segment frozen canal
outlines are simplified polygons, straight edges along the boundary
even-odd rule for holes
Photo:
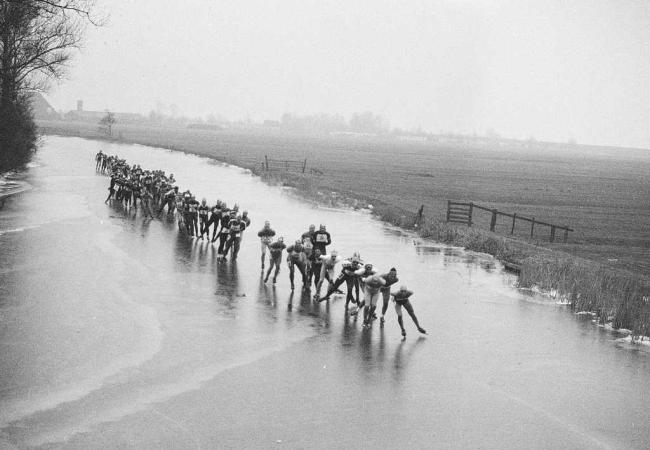
[[[35,188],[8,200],[0,213],[0,443],[8,446],[56,448],[234,448],[305,447],[346,448],[647,448],[650,444],[650,352],[592,324],[589,316],[577,316],[547,299],[522,293],[513,287],[514,279],[489,257],[440,246],[417,246],[412,238],[384,226],[366,214],[322,209],[295,197],[290,191],[268,186],[241,169],[211,163],[208,159],[138,146],[110,144],[73,138],[48,137],[25,178]],[[258,232],[266,218],[289,244],[312,224],[326,223],[335,247],[344,258],[358,250],[382,272],[395,265],[401,280],[414,290],[413,305],[429,335],[422,338],[406,315],[407,339],[402,341],[392,305],[384,328],[376,321],[371,330],[363,330],[361,320],[345,316],[342,297],[318,305],[290,289],[286,264],[282,267],[277,288],[261,283]],[[214,203],[219,198],[248,210],[253,222],[244,239],[238,261],[217,263],[215,247],[179,235],[174,221],[144,221],[141,216],[104,204],[109,179],[94,172],[94,154],[100,149],[147,168],[160,168],[174,173],[179,185]]]

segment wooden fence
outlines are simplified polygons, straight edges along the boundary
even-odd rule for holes
[[[472,203],[448,201],[447,218],[447,222],[466,224],[471,227],[474,213],[474,209],[482,210],[491,213],[490,231],[494,231],[497,223],[498,216],[504,216],[512,219],[510,234],[514,234],[517,220],[530,223],[530,237],[533,238],[534,234],[535,226],[541,226],[550,227],[550,242],[554,242],[557,229],[564,231],[563,239],[565,244],[568,239],[568,233],[575,231],[567,226],[563,226],[552,224],[537,220],[534,217],[530,218],[513,213],[512,214],[485,207]]]
[[[269,158],[266,154],[261,161],[259,157],[240,155],[234,156],[226,154],[224,155],[210,155],[214,160],[231,164],[237,165],[261,167],[262,171],[281,171],[306,173],[307,169],[307,159],[301,160],[289,160]],[[311,168],[308,170],[310,174],[322,175],[324,173],[316,168]]]
[[[298,172],[305,173],[307,165],[307,159],[301,160],[286,160],[274,159],[268,158],[268,155],[265,155],[262,164],[262,168],[267,171],[294,171]]]

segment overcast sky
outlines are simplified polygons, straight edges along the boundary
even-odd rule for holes
[[[280,0],[232,1],[210,0],[99,0],[101,7],[111,16],[106,27],[88,30],[85,48],[75,58],[64,83],[53,86],[48,96],[56,109],[73,110],[77,99],[84,99],[85,109],[148,113],[160,104],[175,104],[185,116],[220,114],[228,118],[277,119],[284,113],[339,113],[349,117],[353,112],[370,111],[384,115],[394,127],[482,134],[491,129],[504,136],[564,141],[572,137],[583,143],[650,147],[650,0],[493,1],[483,0],[358,0]]]

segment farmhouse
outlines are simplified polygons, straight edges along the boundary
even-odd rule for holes
[[[88,122],[97,123],[106,115],[107,111],[92,111],[84,110],[83,105],[83,100],[77,100],[77,109],[66,113],[64,117],[67,120],[81,122]],[[140,114],[135,113],[117,112],[113,112],[116,121],[121,124],[133,124],[146,122],[146,117]]]
[[[60,119],[61,115],[57,112],[53,108],[40,92],[35,91],[30,93],[30,101],[33,114],[35,119],[54,120]]]

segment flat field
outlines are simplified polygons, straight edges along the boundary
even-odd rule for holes
[[[323,175],[309,175],[317,189],[324,192],[336,191],[371,202],[378,201],[414,212],[423,204],[425,216],[445,220],[447,200],[465,201],[559,225],[566,225],[574,229],[565,245],[562,241],[562,232],[558,230],[555,244],[548,243],[549,227],[537,226],[531,240],[529,222],[518,222],[514,236],[534,244],[557,249],[602,263],[609,267],[627,270],[646,276],[650,273],[650,151],[646,150],[537,143],[506,148],[485,146],[400,141],[390,138],[294,135],[268,129],[212,131],[144,126],[118,125],[113,132],[121,141],[164,147],[216,158],[247,167],[260,166],[266,154],[271,159],[307,160],[307,174],[313,168],[320,170]],[[99,138],[96,125],[43,120],[40,124],[43,134],[59,134]],[[496,230],[499,235],[510,236],[512,219],[499,217]],[[489,229],[490,213],[476,213],[474,221],[478,228]],[[200,193],[212,199],[219,194]]]

